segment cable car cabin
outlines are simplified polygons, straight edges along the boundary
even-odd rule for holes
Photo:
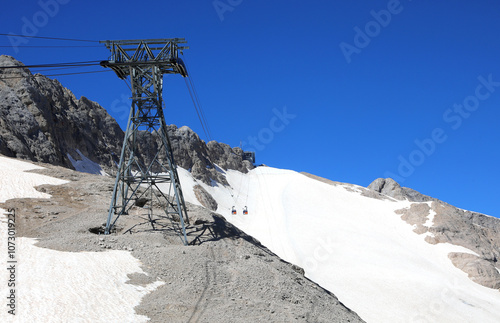
[[[234,215],[238,214],[237,213],[237,212],[234,206],[233,205],[231,213]]]
[[[245,208],[243,210],[243,214],[246,215],[248,214],[248,211],[246,205]]]

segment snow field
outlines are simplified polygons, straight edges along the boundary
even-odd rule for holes
[[[160,280],[144,287],[126,284],[128,273],[144,273],[140,267],[141,263],[126,251],[90,252],[72,253],[35,247],[36,239],[16,237],[16,277],[15,281],[16,307],[16,315],[7,314],[7,298],[9,294],[7,264],[7,225],[5,210],[0,209],[0,269],[0,293],[2,301],[0,315],[0,322],[145,322],[149,318],[135,314],[134,309],[144,295],[163,284]],[[51,196],[34,190],[34,186],[45,184],[57,185],[66,183],[65,181],[42,175],[24,172],[28,170],[42,168],[25,162],[0,156],[0,203],[8,199],[26,197],[47,198]]]
[[[78,160],[73,159],[71,155],[67,152],[67,156],[70,161],[75,169],[76,170],[82,172],[93,174],[99,174],[104,176],[108,175],[101,167],[100,165],[92,161],[83,154],[77,149],[76,151],[79,156],[82,159]]]
[[[410,206],[411,202],[403,201],[396,202],[365,197],[351,187],[324,183],[295,172],[267,167],[259,167],[245,174],[230,170],[225,173],[231,188],[201,184],[217,201],[219,206],[217,211],[223,215],[232,223],[257,239],[283,259],[304,268],[308,277],[333,293],[346,305],[369,322],[500,322],[500,292],[473,283],[465,273],[453,266],[448,257],[449,252],[474,253],[465,248],[448,244],[431,245],[424,241],[425,235],[414,234],[412,226],[403,221],[395,211]],[[184,195],[188,202],[199,204],[191,191],[196,182],[186,170],[179,173]],[[431,225],[434,215],[431,210],[426,225]],[[242,207],[248,205],[249,215],[242,215]],[[230,211],[234,204],[239,214],[233,216]]]

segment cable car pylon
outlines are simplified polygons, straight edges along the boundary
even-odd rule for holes
[[[124,139],[105,230],[105,234],[109,234],[120,216],[127,214],[134,205],[142,207],[141,211],[147,211],[147,220],[154,228],[167,226],[164,219],[172,223],[180,221],[181,238],[186,246],[188,243],[186,233],[186,225],[189,221],[170,141],[164,117],[162,93],[163,89],[163,74],[178,74],[187,78],[187,69],[178,54],[189,48],[183,38],[172,39],[160,39],[101,41],[111,52],[110,60],[101,62],[102,66],[112,69],[121,80],[130,77],[132,96],[132,103]],[[139,152],[138,142],[140,138],[149,138],[150,146],[141,145]],[[160,205],[164,210],[164,214],[153,214],[153,205]],[[160,139],[157,147],[153,146],[155,134]],[[157,186],[162,183],[162,190]]]

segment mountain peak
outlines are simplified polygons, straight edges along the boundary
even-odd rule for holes
[[[0,55],[0,65],[4,66],[6,65],[23,66],[24,66],[24,64],[20,62],[13,57],[8,55]],[[6,64],[6,63],[10,63],[11,64]]]

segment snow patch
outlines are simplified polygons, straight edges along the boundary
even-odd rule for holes
[[[35,173],[26,173],[25,171],[45,168],[37,166],[30,163],[21,161],[14,159],[0,156],[0,203],[4,203],[6,200],[23,197],[30,198],[50,198],[49,194],[44,193],[37,191],[34,187],[45,184],[59,185],[67,183],[67,181],[62,180]]]
[[[424,239],[426,238],[424,237],[429,237],[433,238],[435,237],[434,233],[428,231],[423,234]]]
[[[80,155],[81,160],[77,160],[73,159],[71,155],[67,152],[67,156],[75,169],[77,171],[86,173],[95,174],[106,176],[108,175],[101,167],[100,165],[90,160],[77,149],[76,148],[76,152]]]
[[[426,223],[423,224],[424,226],[429,227],[429,228],[433,226],[434,222],[434,218],[436,214],[436,213],[432,208],[431,204],[433,203],[431,202],[426,202],[426,204],[428,204],[430,208]]]
[[[159,280],[144,287],[127,284],[129,273],[144,273],[140,267],[141,263],[126,251],[90,252],[71,253],[36,247],[36,239],[17,237],[16,242],[17,269],[15,290],[17,303],[15,316],[7,313],[7,306],[0,313],[0,322],[146,322],[149,318],[135,314],[134,307],[138,305],[142,297],[164,283]],[[0,156],[0,203],[9,199],[29,197],[36,198],[49,198],[50,195],[34,190],[35,186],[45,184],[60,185],[68,182],[35,173],[26,173],[27,170],[44,168],[21,161]],[[6,211],[0,208],[0,250],[7,251],[7,226]],[[0,274],[0,294],[4,300],[8,294],[8,271],[2,270]],[[7,252],[1,252],[0,257],[0,268],[7,268]]]
[[[211,178],[210,179],[210,186],[212,187],[216,187],[220,184],[219,183]]]
[[[225,172],[224,169],[219,166],[220,165],[214,164],[216,171],[224,175],[226,174],[226,170]]]

